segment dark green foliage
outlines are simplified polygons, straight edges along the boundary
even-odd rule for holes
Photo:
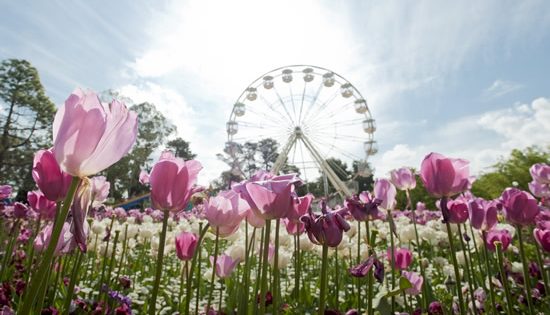
[[[0,179],[0,183],[8,183],[14,185],[19,193],[18,199],[26,199],[26,192],[35,188],[31,175],[33,157],[36,150],[51,147],[51,127],[56,109],[54,104],[46,95],[37,71],[27,60],[9,59],[0,62]]]
[[[499,162],[492,167],[493,171],[481,175],[474,183],[472,189],[472,193],[477,196],[487,199],[491,199],[498,198],[504,189],[515,185],[518,188],[529,192],[528,183],[532,181],[529,169],[533,164],[540,163],[550,163],[550,147],[542,148],[534,146],[523,150],[514,149],[508,158],[501,158]]]

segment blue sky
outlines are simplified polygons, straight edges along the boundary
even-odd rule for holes
[[[76,86],[100,91],[113,87],[136,101],[151,101],[174,121],[181,136],[191,142],[191,146],[205,166],[203,183],[216,177],[226,166],[214,156],[222,150],[226,138],[225,127],[233,102],[252,80],[271,69],[290,64],[312,64],[327,68],[341,74],[356,86],[367,99],[378,128],[375,135],[381,151],[371,159],[378,176],[384,176],[390,169],[404,165],[418,167],[423,156],[431,151],[469,159],[474,173],[479,173],[513,148],[550,142],[550,3],[542,1],[212,1],[0,1],[0,58],[25,58],[37,67],[49,96],[59,105]]]

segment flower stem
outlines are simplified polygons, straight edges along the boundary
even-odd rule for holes
[[[79,250],[77,250],[77,256],[76,261],[73,266],[73,269],[71,273],[71,276],[65,299],[64,307],[65,313],[69,313],[70,306],[75,286],[77,282],[78,273],[83,255],[83,253]]]
[[[544,262],[542,258],[541,252],[539,247],[538,245],[534,247],[537,249],[535,250],[537,262],[541,271],[542,276],[546,292],[548,292],[548,290],[550,290],[547,272],[546,273]]]
[[[530,315],[534,315],[535,314],[533,306],[531,289],[530,276],[528,270],[528,262],[526,258],[521,230],[521,226],[517,225],[516,227],[519,240],[520,249],[520,253],[522,261],[524,279],[525,289],[527,297],[527,300],[529,312]]]
[[[387,213],[388,222],[390,226],[389,232],[390,236],[390,242],[391,250],[390,248],[391,257],[390,261],[391,267],[391,289],[392,291],[395,287],[395,257],[394,250],[395,252],[394,242],[394,238],[392,226],[392,215],[390,210],[388,210]],[[392,295],[391,300],[391,310],[392,314],[395,313],[395,296]]]
[[[219,249],[219,227],[216,227],[215,247],[214,252],[212,267],[212,272],[210,284],[209,296],[208,298],[206,312],[209,312],[212,300],[212,299],[214,288],[215,279],[216,271],[217,258]]]
[[[368,301],[367,310],[367,315],[373,315],[373,307],[372,303],[373,295],[373,284],[374,280],[373,276],[373,272],[372,268],[370,269],[368,273],[367,278],[367,303]],[[373,249],[375,241],[374,232],[371,236],[370,229],[370,224],[368,219],[366,222],[365,220],[366,231],[368,239],[368,245],[369,257],[372,252],[372,247]]]
[[[460,315],[466,315],[466,310],[464,304],[464,297],[463,299],[461,280],[457,259],[453,240],[453,236],[449,222],[445,222],[447,230],[450,247],[450,252],[453,264],[455,276],[457,293],[459,301]],[[446,200],[442,199],[441,206],[445,208]]]
[[[319,311],[318,315],[324,315],[326,300],[327,277],[328,253],[328,247],[326,243],[324,243],[322,249],[321,273],[321,281],[320,294]]]
[[[191,280],[194,268],[197,261],[200,265],[201,245],[204,237],[209,227],[208,223],[203,229],[202,227],[202,223],[199,223],[199,229],[200,233],[196,248],[192,258],[190,269],[188,272],[189,276],[186,283],[186,291],[185,310],[180,306],[180,313],[187,315],[189,314],[190,303],[192,294],[192,282]],[[198,303],[199,295],[197,292],[197,305]],[[197,276],[197,281],[200,281],[200,276]],[[197,291],[201,288],[197,285]],[[200,266],[197,271],[200,272]],[[182,303],[179,304],[183,305]]]
[[[266,311],[266,297],[268,280],[267,277],[267,271],[269,250],[270,232],[271,220],[266,220],[264,237],[263,254],[261,270],[261,275],[260,298],[260,309],[259,314],[264,315]]]
[[[279,291],[278,293],[280,279],[279,278],[278,258],[279,256],[278,249],[279,251],[279,237],[280,219],[277,218],[275,228],[275,247],[274,252],[273,275],[273,286],[272,284],[273,292],[272,296],[273,300],[273,310],[272,314],[277,315],[279,309],[278,305],[279,295]]]
[[[49,269],[52,263],[53,257],[65,220],[67,216],[75,194],[81,179],[77,177],[73,177],[61,209],[56,218],[52,231],[50,241],[42,259],[36,275],[32,277],[31,282],[27,290],[29,293],[25,298],[22,307],[19,312],[20,315],[26,315],[30,314],[32,307],[37,301],[40,286],[44,282],[46,277],[48,277]]]
[[[495,297],[494,289],[492,279],[492,272],[487,247],[485,246],[486,240],[486,232],[484,231],[482,232],[484,247],[483,245],[484,257],[487,274],[489,278],[489,286],[490,298],[492,310],[493,312],[497,312]]]
[[[158,253],[157,257],[156,266],[155,280],[149,307],[149,315],[155,315],[156,309],[156,301],[158,294],[159,287],[162,274],[164,251],[167,230],[169,211],[165,210],[163,214],[163,223],[159,243]]]
[[[499,242],[495,242],[495,244],[497,255],[499,272],[501,277],[501,281],[504,287],[506,299],[507,309],[507,313],[508,315],[512,315],[513,313],[512,304],[512,300],[507,280],[507,277],[505,271],[503,267],[504,263],[502,249],[502,244]]]
[[[474,287],[472,280],[472,276],[470,272],[469,256],[468,256],[466,251],[466,247],[464,243],[463,236],[460,224],[457,224],[458,229],[459,233],[459,238],[462,251],[463,255],[464,255],[465,267],[466,277],[468,281],[468,286],[471,300],[473,304],[474,313],[478,313],[477,307],[475,306]]]

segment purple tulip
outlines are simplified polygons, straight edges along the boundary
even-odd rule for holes
[[[406,269],[409,267],[412,262],[413,256],[411,251],[405,248],[398,248],[394,249],[394,266],[398,269]],[[387,258],[390,263],[391,263],[391,249],[387,249]]]
[[[192,259],[198,244],[198,240],[197,236],[193,233],[187,232],[181,232],[175,239],[177,257],[183,261],[188,261]]]
[[[396,204],[396,189],[394,185],[390,181],[386,179],[376,179],[374,186],[374,194],[375,198],[381,200],[379,207],[386,210],[390,210],[394,208]]]
[[[533,165],[532,165],[530,169],[530,173],[534,181],[535,181],[541,184],[550,184],[550,165],[549,165],[542,163],[538,163]]]
[[[384,267],[382,263],[376,256],[372,255],[364,261],[360,263],[360,264],[349,269],[349,271],[352,276],[361,278],[367,276],[369,271],[374,267],[374,275],[376,279],[379,283],[382,283],[384,279]]]
[[[405,289],[405,293],[411,295],[417,295],[421,293],[422,286],[423,284],[423,277],[419,274],[414,272],[404,271],[403,270],[402,275],[402,276],[406,278],[411,284],[412,286],[411,288]]]
[[[231,256],[224,254],[217,257],[215,271],[218,278],[223,279],[229,277],[234,270],[238,262],[238,260],[233,260]],[[214,264],[214,256],[210,256],[210,260],[211,264]]]
[[[534,196],[541,198],[550,198],[550,185],[548,184],[542,184],[536,181],[533,181],[528,184],[529,188],[529,189]]]
[[[314,197],[313,195],[309,193],[302,197],[299,197],[297,201],[287,214],[286,217],[290,220],[295,222],[299,222],[301,216],[305,215],[308,211]]]
[[[487,201],[481,198],[477,198],[472,200],[468,203],[468,208],[470,223],[473,228],[484,231],[487,231],[497,224],[498,205],[498,201]]]
[[[304,224],[310,240],[312,243],[320,245],[325,244],[330,247],[337,247],[342,240],[343,234],[344,231],[348,231],[350,227],[346,220],[341,215],[340,211],[327,210],[326,202],[322,201],[322,215],[314,214],[310,209],[308,214],[302,217],[301,219]]]
[[[500,230],[496,229],[493,229],[486,233],[486,237],[485,242],[487,249],[493,252],[497,250],[496,249],[495,242],[499,242],[502,244],[501,247],[502,251],[506,251],[509,246],[511,243],[512,239],[510,234],[507,229],[506,231],[505,229]]]
[[[135,142],[137,135],[137,113],[128,110],[123,103],[114,100],[105,108],[101,103],[97,95],[92,91],[86,92],[76,89],[58,110],[53,123],[53,133],[54,145],[52,151],[62,170],[74,176],[82,177],[95,174],[107,168],[118,161],[129,152]]]
[[[361,221],[372,220],[376,218],[380,218],[380,211],[377,207],[381,204],[382,200],[374,198],[370,193],[365,191],[361,193],[360,192],[359,196],[355,195],[352,197],[345,200],[345,206],[350,213],[357,221]]]
[[[535,239],[544,251],[549,252],[550,252],[550,229],[545,229],[535,228],[533,232],[534,236]]]
[[[55,216],[56,212],[56,202],[51,200],[47,199],[41,191],[34,191],[32,192],[28,192],[27,196],[27,200],[31,208],[39,214],[42,219],[53,220]]]
[[[171,151],[164,151],[159,160],[153,167],[150,175],[151,197],[152,203],[155,208],[161,210],[167,210],[175,212],[179,211],[185,208],[192,194],[196,192],[195,184],[197,180],[198,173],[202,168],[201,164],[197,161],[193,160],[185,161],[183,159],[175,157]]]
[[[39,150],[34,157],[32,175],[35,182],[44,195],[50,200],[55,201],[59,201],[63,200],[68,190],[71,180],[71,175],[62,171],[57,162],[51,150]]]
[[[24,204],[23,204],[19,202],[15,202],[14,206],[13,207],[13,216],[18,219],[25,219],[28,217],[30,209]]]
[[[399,168],[401,169],[392,170],[390,173],[390,180],[397,189],[402,190],[410,190],[416,188],[416,180],[415,175],[410,168]]]
[[[430,303],[428,307],[428,314],[431,315],[443,315],[444,313],[443,308],[440,302],[438,301],[434,301]]]
[[[265,181],[248,182],[238,189],[241,195],[248,203],[257,216],[265,220],[277,219],[285,217],[294,207],[294,185],[302,182],[293,174],[287,175],[277,176]]]
[[[220,192],[217,196],[211,197],[208,199],[204,205],[204,209],[203,213],[206,219],[212,227],[220,228],[220,235],[227,236],[233,233],[238,227],[243,218],[246,216],[249,206],[247,202],[239,196],[239,194],[231,190]]]
[[[467,221],[468,217],[468,207],[466,203],[462,201],[458,200],[449,200],[447,203],[448,214],[447,221],[450,223],[461,224]]]
[[[8,198],[12,193],[12,186],[10,185],[0,185],[0,200],[2,200]]]
[[[422,162],[420,175],[424,185],[429,194],[437,198],[446,197],[450,197],[467,190],[470,184],[469,171],[469,162],[465,160],[449,158],[437,153],[431,153],[426,156]]]
[[[539,214],[540,210],[536,199],[530,194],[515,188],[507,188],[503,193],[500,199],[501,199],[506,220],[510,223],[522,226],[525,225],[533,224],[536,216]]]
[[[91,180],[83,179],[79,186],[73,201],[71,208],[72,220],[71,231],[74,236],[74,240],[82,252],[87,252],[87,237],[89,228],[86,219],[87,213],[92,201],[92,195]]]
[[[139,175],[139,182],[143,185],[145,185],[149,184],[149,179],[150,181],[149,175],[146,171],[142,170],[141,171]]]

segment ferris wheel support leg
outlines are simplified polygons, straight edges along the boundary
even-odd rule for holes
[[[275,174],[279,173],[281,171],[287,160],[288,155],[292,147],[295,145],[296,141],[296,137],[295,133],[292,133],[289,138],[287,142],[278,156],[271,170],[272,173]]]
[[[352,195],[350,191],[347,187],[339,178],[331,167],[325,159],[324,160],[315,147],[309,140],[306,136],[302,134],[299,138],[303,142],[306,147],[311,153],[313,157],[317,162],[322,170],[326,175],[328,179],[334,187],[343,198],[348,197]]]

